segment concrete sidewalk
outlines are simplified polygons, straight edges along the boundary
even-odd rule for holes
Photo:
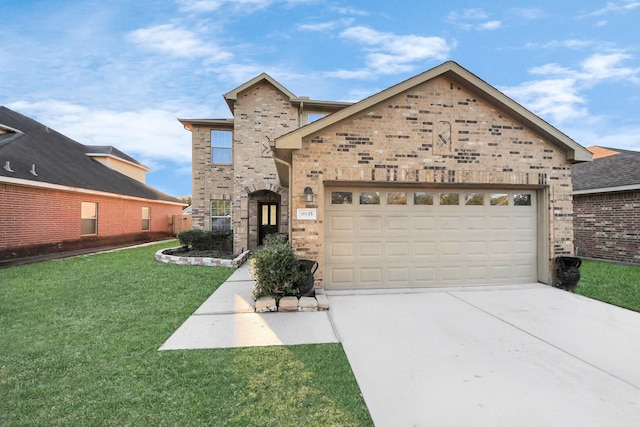
[[[255,313],[251,293],[256,281],[249,276],[249,263],[245,263],[200,306],[160,348],[159,350],[208,349],[260,346],[334,343],[338,341],[327,311],[319,312],[273,313]]]
[[[376,426],[640,426],[640,314],[543,285],[533,284],[525,286],[449,288],[401,293],[341,292],[328,293],[333,321]]]

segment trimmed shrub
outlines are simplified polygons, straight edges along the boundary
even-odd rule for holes
[[[230,232],[208,231],[196,229],[191,230],[184,230],[178,233],[177,237],[181,244],[189,248],[190,250],[199,251],[221,250],[232,251],[233,234]]]
[[[277,298],[287,295],[298,295],[300,290],[297,284],[303,277],[303,273],[300,269],[298,260],[295,256],[293,249],[288,243],[282,243],[275,238],[274,241],[266,242],[264,248],[254,252],[250,262],[251,264],[250,275],[256,279],[256,284],[252,294],[255,299],[265,296],[269,296]]]

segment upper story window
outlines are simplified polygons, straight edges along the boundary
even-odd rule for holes
[[[212,163],[217,164],[232,164],[232,131],[216,130],[212,130],[211,133],[212,159]]]
[[[326,116],[328,114],[324,113],[320,113],[311,112],[307,113],[307,124],[318,120]]]
[[[94,202],[81,202],[81,235],[93,235],[97,234],[98,218],[98,204]]]

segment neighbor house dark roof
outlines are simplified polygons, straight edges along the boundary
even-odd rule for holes
[[[181,203],[178,199],[174,198],[110,168],[91,158],[86,154],[99,152],[116,155],[128,161],[139,163],[129,156],[112,147],[85,146],[30,118],[4,107],[0,106],[0,180],[4,178],[22,183],[29,181],[129,196],[153,200]]]
[[[595,153],[605,153],[603,157],[594,156],[593,162],[574,164],[572,167],[572,175],[573,189],[575,194],[586,193],[618,191],[640,189],[640,152],[627,150],[603,147],[589,147],[589,149]]]

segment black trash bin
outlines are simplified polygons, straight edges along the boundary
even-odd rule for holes
[[[311,297],[315,296],[314,280],[314,274],[318,267],[318,263],[316,261],[307,259],[299,259],[298,261],[300,270],[303,274],[303,278],[298,282],[298,286],[300,291],[300,296],[306,296]]]
[[[574,292],[581,277],[580,274],[579,268],[582,262],[581,258],[575,257],[569,257],[564,256],[560,257],[557,257],[555,261],[556,267],[556,276],[557,282],[555,286],[570,292]]]

